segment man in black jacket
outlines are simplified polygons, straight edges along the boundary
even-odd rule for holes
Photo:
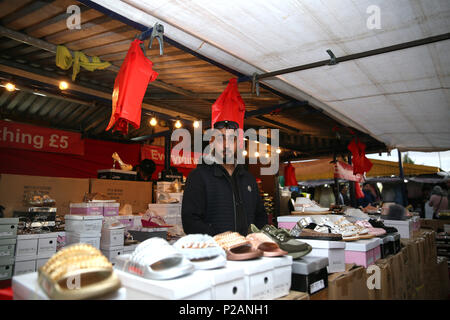
[[[245,169],[243,164],[227,164],[214,163],[210,164],[200,164],[188,176],[183,196],[182,211],[182,221],[185,234],[199,233],[213,236],[226,231],[235,231],[247,236],[249,224],[255,224],[259,229],[268,223],[267,218],[255,178]],[[223,158],[227,158],[232,154],[236,155],[237,144],[236,140],[224,138],[222,143],[212,140],[216,154],[223,154]],[[231,121],[223,121],[213,126],[225,135],[229,135],[231,129],[237,129],[237,124]]]

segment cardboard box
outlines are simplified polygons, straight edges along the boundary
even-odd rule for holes
[[[120,203],[120,209],[126,204],[130,204],[132,207],[133,213],[146,212],[148,204],[152,202],[152,182],[121,181],[97,179],[90,179],[90,192],[93,193],[98,192],[106,194],[110,198],[115,200]]]
[[[354,264],[345,264],[345,271],[332,274],[328,276],[328,300],[353,300],[368,299],[367,287],[366,282],[366,269],[362,267],[358,266]]]
[[[291,290],[288,295],[281,298],[275,299],[278,300],[310,300],[310,298],[309,294],[303,292],[295,291]]]
[[[312,252],[308,255],[312,256],[327,257],[329,265],[327,266],[328,273],[343,272],[345,271],[345,249],[346,243],[342,241],[310,240],[312,239],[302,239],[302,242],[308,243],[312,248]]]
[[[89,179],[83,179],[47,177],[20,175],[0,174],[0,202],[5,208],[5,217],[13,217],[13,211],[27,211],[27,207],[26,199],[28,194],[35,191],[47,194],[52,198],[56,200],[57,214],[64,215],[69,213],[69,204],[72,202],[81,202],[84,196],[89,190]]]

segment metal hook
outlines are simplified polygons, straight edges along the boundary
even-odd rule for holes
[[[326,51],[329,55],[330,56],[330,60],[329,65],[335,65],[337,64],[336,57],[333,52],[329,49]]]
[[[153,47],[152,46],[152,43],[154,38],[157,38],[159,44],[160,50],[160,55],[163,55],[163,42],[164,26],[156,22],[152,30],[152,32],[150,38],[149,48]]]

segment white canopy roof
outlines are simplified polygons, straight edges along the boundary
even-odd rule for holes
[[[95,0],[93,1],[130,19],[150,27],[156,22],[164,23],[165,35],[199,53],[245,74],[267,72],[328,59],[327,49],[331,49],[337,57],[358,53],[450,32],[450,0],[329,0],[325,1],[311,0],[213,0],[178,1],[174,0],[125,0],[119,1]],[[288,74],[261,81],[272,87],[295,98],[308,101],[332,117],[371,135],[390,147],[404,150],[427,151],[450,150],[450,39],[429,44],[318,68]],[[372,11],[374,4],[380,11],[380,29],[369,29],[366,22],[377,13]]]

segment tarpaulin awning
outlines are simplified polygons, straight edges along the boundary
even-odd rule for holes
[[[321,1],[311,0],[297,1],[291,0],[243,1],[239,0],[217,1],[157,1],[125,0],[121,1],[95,0],[95,2],[127,18],[150,27],[156,22],[163,23],[168,37],[217,62],[246,74],[261,73],[320,61],[329,58],[325,50],[331,49],[336,57],[340,57],[445,34],[450,31],[450,2],[446,0],[419,0],[415,1],[399,0],[337,0]],[[297,99],[304,100],[347,125],[367,133],[393,148],[421,151],[441,151],[450,149],[450,96],[449,92],[450,74],[450,40],[446,40],[411,48],[283,75],[265,79],[261,82]],[[371,29],[371,21],[378,19],[379,24]]]

